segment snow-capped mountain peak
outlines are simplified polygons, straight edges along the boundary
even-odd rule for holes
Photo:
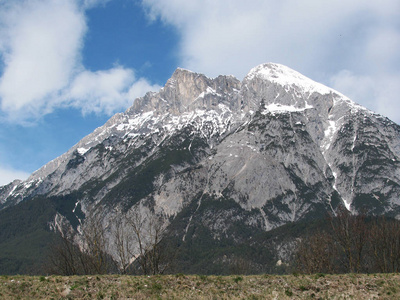
[[[267,64],[262,64],[250,70],[250,71],[245,78],[245,80],[251,80],[256,77],[261,79],[266,80],[279,84],[284,87],[289,87],[294,86],[302,90],[303,93],[311,94],[315,92],[323,95],[331,93],[336,91],[322,84],[316,82],[310,79],[298,72],[286,66],[280,64],[272,63],[265,63]]]

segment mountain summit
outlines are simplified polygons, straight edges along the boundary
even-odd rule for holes
[[[114,115],[106,124],[84,138],[67,152],[35,172],[24,182],[16,181],[0,188],[0,208],[17,207],[21,203],[38,199],[54,199],[63,204],[51,221],[54,227],[71,226],[78,230],[84,223],[83,218],[89,209],[97,208],[103,215],[105,224],[117,216],[123,218],[138,210],[162,216],[165,226],[171,229],[170,233],[183,241],[201,236],[206,232],[216,241],[222,237],[245,241],[252,232],[265,232],[288,223],[315,219],[342,206],[354,213],[365,212],[399,217],[400,211],[400,127],[388,119],[357,104],[338,92],[312,80],[283,65],[268,63],[253,68],[241,82],[232,76],[220,76],[212,78],[183,69],[177,69],[159,92],[151,92],[136,100],[126,112]],[[246,228],[246,235],[241,235],[238,228]]]

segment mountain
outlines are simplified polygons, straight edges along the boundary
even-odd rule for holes
[[[16,181],[0,188],[0,215],[16,211],[27,203],[48,203],[52,208],[51,219],[45,220],[48,228],[70,227],[79,232],[85,225],[84,219],[89,211],[95,209],[102,213],[102,222],[111,226],[112,220],[129,217],[136,211],[161,216],[169,238],[193,251],[207,251],[214,248],[213,257],[225,257],[217,250],[250,245],[252,239],[294,222],[310,222],[344,207],[356,214],[360,212],[400,217],[400,127],[392,121],[357,104],[338,92],[314,81],[283,65],[269,63],[254,67],[241,82],[232,76],[220,76],[212,78],[183,69],[177,69],[160,92],[151,92],[136,100],[126,112],[114,115],[106,124],[84,138],[67,152],[35,172],[24,182]],[[284,255],[283,244],[276,244],[274,260]],[[191,265],[202,267],[200,259]],[[9,224],[0,222],[0,231]],[[188,265],[186,270],[197,271]]]

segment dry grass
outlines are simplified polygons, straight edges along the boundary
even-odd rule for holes
[[[40,277],[36,276],[0,276],[0,299],[400,299],[400,274],[371,274],[323,275],[325,274],[276,276],[270,275],[246,276],[204,276],[192,275],[188,276],[179,274],[164,276],[121,276],[115,275],[93,276],[71,276],[67,277],[59,276]]]

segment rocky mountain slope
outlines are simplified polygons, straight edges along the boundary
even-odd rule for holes
[[[102,212],[104,223],[111,224],[114,217],[123,218],[138,210],[161,216],[171,235],[184,242],[206,236],[216,241],[224,238],[238,242],[247,241],[252,235],[270,230],[291,222],[313,220],[343,206],[354,213],[365,212],[398,217],[400,213],[400,127],[388,119],[356,104],[343,95],[304,76],[282,65],[269,63],[254,67],[242,81],[230,76],[211,78],[183,69],[177,69],[161,90],[137,99],[125,113],[116,114],[103,126],[97,129],[64,154],[35,172],[25,182],[16,181],[0,188],[0,209],[4,210],[38,198],[55,199],[64,205],[50,221],[55,229],[70,223],[78,231],[84,223],[84,216],[91,208]]]

